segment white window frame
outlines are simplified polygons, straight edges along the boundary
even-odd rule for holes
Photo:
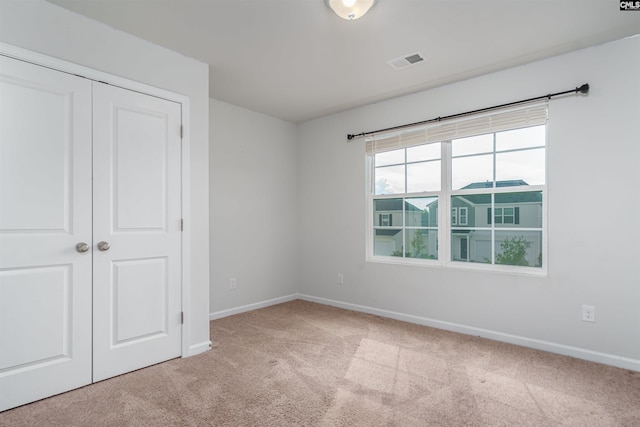
[[[458,225],[468,225],[468,208],[466,207],[459,207],[458,209],[459,213],[458,218]],[[454,225],[453,222],[452,225]],[[464,222],[463,220],[464,217]]]
[[[545,166],[545,185],[531,185],[524,188],[520,186],[461,190],[452,190],[451,164],[452,160],[452,140],[438,142],[427,142],[441,144],[441,191],[432,191],[420,193],[401,193],[385,195],[375,195],[375,167],[373,155],[366,155],[367,187],[367,222],[366,261],[371,262],[401,264],[412,264],[430,267],[465,269],[493,272],[500,272],[521,275],[547,276],[547,198],[548,170]],[[518,193],[522,192],[542,192],[542,228],[530,229],[515,226],[504,229],[496,228],[494,219],[489,229],[492,231],[491,264],[454,261],[451,250],[452,241],[451,226],[468,226],[468,207],[458,207],[454,215],[450,197],[467,194],[481,194]],[[409,198],[412,197],[438,197],[437,218],[438,236],[436,240],[436,245],[438,252],[438,260],[408,258],[374,255],[374,246],[373,201],[377,199],[392,198]],[[526,266],[504,265],[494,263],[496,239],[493,234],[497,231],[541,231],[542,237],[540,248],[542,255],[542,267]],[[548,146],[548,124],[546,120],[546,104],[545,107],[545,121],[536,125],[545,124],[545,165],[547,164]],[[484,133],[492,133],[529,127],[524,124]],[[460,209],[464,209],[466,220],[463,225],[460,221]],[[453,224],[453,215],[457,224]],[[496,152],[494,147],[494,157]]]

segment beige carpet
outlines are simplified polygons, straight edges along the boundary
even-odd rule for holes
[[[185,359],[177,359],[1,413],[0,426],[14,426],[323,426],[640,426],[640,373],[606,366],[492,341],[301,301],[294,301],[210,322],[213,351]]]

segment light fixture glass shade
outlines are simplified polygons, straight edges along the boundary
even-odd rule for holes
[[[354,20],[363,16],[378,0],[325,0],[326,5],[333,10],[340,17],[347,20]]]

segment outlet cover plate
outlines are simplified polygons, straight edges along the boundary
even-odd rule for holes
[[[593,306],[587,305],[583,305],[582,308],[582,320],[586,322],[595,322],[595,307]]]

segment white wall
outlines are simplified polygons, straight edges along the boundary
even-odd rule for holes
[[[298,203],[296,125],[212,99],[210,105],[211,135],[210,158],[211,274],[211,305],[212,318],[228,314],[228,310],[288,296],[297,293],[297,207]],[[229,286],[231,277],[236,277],[237,289],[231,290]]]
[[[190,290],[189,333],[189,352],[195,353],[209,348],[209,264],[208,171],[208,69],[207,65],[154,45],[46,2],[38,0],[14,1],[0,0],[0,41],[19,47],[187,96],[190,100],[189,120],[190,124],[190,177],[191,187],[190,198],[191,222],[190,226],[191,282],[187,284]]]
[[[424,323],[543,348],[640,370],[640,228],[637,223],[640,210],[640,81],[640,37],[634,37],[549,59],[303,123],[299,127],[299,264],[300,292],[315,300],[387,314]],[[365,262],[366,215],[364,140],[346,141],[345,134],[370,130],[442,116],[573,88],[587,82],[592,86],[588,96],[569,96],[551,101],[548,146],[548,277],[536,277],[438,268],[404,266]],[[595,305],[596,324],[581,321],[582,304]],[[336,284],[337,273],[344,273],[344,285]]]

